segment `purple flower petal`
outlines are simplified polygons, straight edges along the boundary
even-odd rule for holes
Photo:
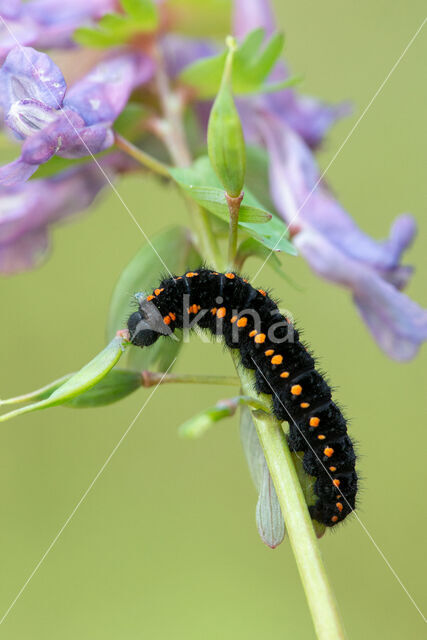
[[[71,110],[64,109],[57,113],[56,119],[50,124],[40,131],[28,138],[23,145],[21,157],[26,162],[36,164],[42,164],[46,162],[55,154],[70,147],[71,148],[80,142],[80,135],[79,131],[84,127],[84,123],[82,119],[78,114]]]
[[[4,245],[0,244],[0,274],[9,275],[34,268],[41,260],[47,251],[49,246],[49,242],[48,233],[46,228],[41,228],[27,234],[18,239],[17,241],[9,245]]]
[[[102,124],[98,124],[87,127],[84,127],[78,131],[78,137],[73,144],[68,144],[58,151],[58,155],[65,158],[81,158],[92,154],[94,155],[111,147],[114,143],[114,135],[113,131],[108,125]]]
[[[68,92],[64,101],[64,105],[74,110],[81,115],[87,125],[102,123],[112,123],[124,108],[133,89],[139,85],[146,83],[152,77],[154,69],[153,61],[144,55],[128,54],[102,62],[98,65],[84,78],[73,86]]]
[[[104,175],[94,163],[87,163],[51,178],[30,181],[15,187],[0,189],[0,273],[11,273],[30,268],[39,262],[42,254],[47,250],[49,226],[89,206],[99,191],[108,183]],[[109,177],[113,177],[114,173],[130,169],[129,161],[120,154],[114,153],[100,160],[100,164]]]
[[[243,39],[247,34],[255,29],[263,28],[267,35],[271,35],[275,28],[275,22],[273,13],[270,4],[268,0],[234,0],[233,19],[233,29],[234,33],[238,39]]]
[[[379,274],[368,266],[346,255],[330,243],[327,238],[313,230],[303,230],[294,237],[295,245],[317,275],[327,280],[346,287],[352,291],[354,300],[363,318],[379,346],[391,357],[397,360],[407,360],[414,357],[422,342],[427,341],[427,312],[388,282],[384,281]]]
[[[21,12],[22,8],[22,4],[21,0],[0,0],[0,17],[7,19],[14,19],[18,18]]]
[[[262,118],[255,120],[267,146],[270,162],[270,190],[276,207],[293,231],[295,245],[317,275],[329,281],[349,289],[362,316],[379,345],[389,356],[398,360],[405,360],[414,356],[422,342],[427,339],[427,312],[398,290],[404,286],[411,274],[412,270],[399,264],[403,252],[412,242],[416,229],[412,216],[404,215],[397,218],[392,227],[389,238],[382,242],[377,242],[362,232],[319,179],[319,173],[312,153],[296,133],[275,116],[264,112]]]
[[[113,11],[117,6],[116,0],[74,0],[70,1],[58,0],[30,0],[25,6],[27,13],[36,21],[40,24],[47,26],[56,26],[61,24],[68,25],[70,30],[90,18],[95,19],[99,18],[109,11]]]
[[[278,118],[263,111],[262,117],[257,119],[258,126],[261,131],[269,152],[270,162],[270,186],[273,200],[282,217],[293,227],[310,227],[327,237],[330,242],[348,256],[371,266],[384,275],[389,273],[391,278],[394,270],[398,268],[402,254],[412,241],[416,231],[416,226],[412,217],[408,215],[401,216],[395,220],[388,239],[381,242],[376,241],[360,230],[348,214],[341,206],[320,179],[320,174],[312,153],[299,136]]]
[[[6,18],[0,11],[0,16],[2,16],[4,20],[0,20],[0,63],[4,60],[10,51],[18,44],[22,46],[34,44],[38,31],[36,25],[33,24],[32,21],[24,17],[19,19]]]
[[[15,102],[11,105],[5,121],[8,126],[22,139],[32,135],[36,132],[42,129],[54,120],[57,116],[57,110],[47,106],[39,101],[32,99],[28,99]]]
[[[169,76],[175,77],[186,67],[190,64],[206,57],[212,56],[217,52],[217,48],[212,44],[205,40],[188,38],[175,34],[168,34],[162,39],[161,44],[166,65],[166,69]]]
[[[16,46],[10,51],[0,71],[0,99],[3,110],[7,114],[14,102],[29,99],[33,99],[49,107],[57,109],[61,106],[66,88],[65,80],[60,70],[47,54],[38,52],[30,47],[20,47]]]
[[[28,164],[20,158],[10,163],[0,167],[0,187],[12,186],[27,181],[35,172],[38,168],[38,164]]]

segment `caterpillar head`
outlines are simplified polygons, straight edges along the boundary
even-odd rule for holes
[[[141,294],[136,295],[139,305],[139,309],[129,317],[127,324],[130,336],[130,342],[136,346],[144,347],[152,345],[160,335],[170,335],[173,333],[164,322],[162,316],[153,302],[147,300],[145,296]]]

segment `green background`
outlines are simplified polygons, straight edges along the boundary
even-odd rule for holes
[[[253,520],[256,498],[240,445],[237,419],[224,421],[198,442],[178,440],[176,427],[195,412],[232,393],[226,388],[163,387],[156,393],[0,628],[0,637],[11,639],[196,639],[314,638],[314,633],[288,540],[274,552],[262,546]],[[424,631],[421,617],[391,570],[395,571],[415,601],[423,608],[423,567],[427,521],[424,506],[426,424],[425,397],[426,348],[410,364],[393,363],[382,354],[359,319],[347,293],[317,279],[301,259],[285,257],[285,270],[305,288],[297,293],[266,267],[256,284],[272,287],[298,320],[352,420],[351,431],[358,444],[361,487],[359,514],[319,541],[350,639],[419,639]],[[144,239],[112,191],[100,198],[89,213],[54,231],[52,257],[36,271],[1,281],[0,397],[32,389],[82,365],[104,346],[104,329],[110,296],[117,277]],[[54,409],[4,424],[0,431],[0,617],[6,610],[151,391],[142,390],[119,404],[96,410]],[[420,34],[328,172],[328,179],[340,199],[363,229],[375,237],[384,237],[396,213],[412,211],[419,221],[419,237],[406,259],[417,266],[408,294],[425,306],[427,279],[424,152],[425,97],[421,83],[425,64],[425,33]],[[334,127],[318,160],[325,167],[419,26],[424,16],[422,0],[338,2],[301,2],[275,2],[280,24],[287,33],[287,57],[294,71],[305,75],[304,91],[334,102],[348,97],[354,104],[354,114]],[[176,192],[144,176],[119,181],[118,191],[149,236],[172,222],[186,221],[186,213]],[[232,373],[231,361],[218,346],[202,344],[197,338],[183,351],[176,372]],[[253,274],[258,264],[247,265]]]

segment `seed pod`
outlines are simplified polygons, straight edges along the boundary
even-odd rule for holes
[[[220,88],[210,113],[208,128],[208,153],[212,165],[228,195],[232,197],[238,197],[241,193],[244,184],[246,163],[245,145],[241,122],[234,101],[232,93],[232,71],[233,59],[236,48],[235,40],[229,36],[227,43],[229,50],[226,60]]]

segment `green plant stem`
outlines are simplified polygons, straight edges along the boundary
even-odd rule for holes
[[[228,255],[228,262],[231,268],[235,263],[235,259],[237,251],[238,233],[238,223],[240,206],[244,195],[243,192],[237,197],[233,197],[226,193],[225,195],[229,210],[230,216],[229,234]]]
[[[226,376],[204,375],[182,374],[164,374],[160,372],[143,371],[141,374],[143,387],[149,387],[154,386],[160,383],[186,383],[203,384],[229,386],[240,386],[240,379],[236,376]]]
[[[160,52],[157,52],[157,65],[155,78],[164,118],[156,132],[163,141],[175,166],[183,168],[188,167],[192,161],[191,154],[187,142],[182,117],[182,103],[177,95],[171,89],[168,77],[164,69],[163,59]],[[185,197],[194,225],[196,234],[199,241],[201,250],[210,264],[215,265],[222,264],[221,252],[216,238],[209,222],[209,214],[190,198]]]
[[[122,151],[133,158],[139,163],[155,173],[163,177],[170,178],[169,170],[167,166],[137,147],[117,133],[115,133],[115,145]]]
[[[254,410],[252,415],[282,510],[290,540],[308,602],[316,632],[319,640],[344,640],[344,633],[339,617],[334,596],[323,563],[314,530],[303,493],[289,449],[280,422],[273,416]],[[255,396],[253,374],[240,366],[236,351],[231,352],[245,395]],[[202,219],[203,231],[199,240],[201,246],[210,245],[206,255],[215,256],[219,253],[217,248],[213,249],[213,238],[217,247],[216,239],[210,227],[210,220],[206,215]],[[162,93],[161,101],[166,105],[170,91],[167,82],[163,74],[157,88]],[[181,156],[174,151],[175,145],[174,141],[169,140],[169,146],[173,160],[178,166],[185,166]],[[180,136],[179,145],[187,147],[187,152],[183,156],[188,158],[189,151],[185,136],[181,135],[183,130],[182,123],[178,130]],[[216,259],[211,265],[219,271],[222,267],[223,261]],[[163,109],[167,119],[168,109]]]
[[[321,640],[342,640],[345,636],[340,620],[335,599],[329,582],[305,499],[281,424],[274,416],[259,412],[252,412],[252,416],[277,494],[288,533],[310,609],[317,636]],[[251,373],[245,369],[240,375],[244,393],[253,394],[254,379]]]

